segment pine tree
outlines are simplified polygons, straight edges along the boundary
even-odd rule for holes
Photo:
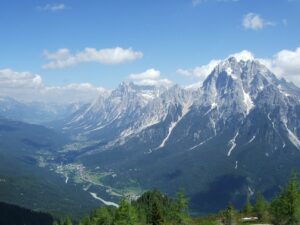
[[[268,220],[268,204],[265,200],[263,196],[259,193],[256,196],[255,202],[253,207],[253,211],[261,222],[264,222]]]
[[[63,221],[62,225],[72,225],[72,222],[70,218],[68,217]]]
[[[137,201],[133,202],[132,203],[138,213],[138,217],[139,221],[147,224],[151,224],[153,222],[153,218],[155,214],[159,214],[154,217],[161,217],[162,221],[167,221],[169,216],[170,217],[173,215],[170,215],[172,211],[173,204],[173,200],[160,192],[157,190],[151,190],[153,191],[148,191],[143,194]]]
[[[135,209],[132,207],[130,203],[129,203],[124,199],[123,198],[120,202],[119,207],[116,213],[114,224],[117,225],[135,225],[136,223],[137,217]]]
[[[242,210],[242,212],[244,215],[248,215],[252,213],[252,206],[250,202],[250,197],[248,193],[247,196],[245,204]]]
[[[112,215],[110,213],[107,207],[102,207],[98,209],[94,212],[94,214],[91,219],[91,223],[97,225],[99,224],[104,225],[111,225],[113,221]]]
[[[188,202],[183,192],[184,191],[179,191],[176,196],[176,198],[172,208],[172,213],[171,213],[173,218],[171,219],[175,220],[176,224],[186,224],[188,220]]]
[[[161,209],[157,200],[156,200],[152,203],[151,208],[150,221],[149,221],[151,225],[159,225],[163,224],[164,220]]]
[[[281,225],[299,225],[300,223],[300,185],[296,173],[293,172],[289,181],[287,185],[281,192],[278,197],[273,200],[271,206],[271,212],[275,223]]]
[[[226,209],[223,213],[223,224],[226,225],[235,225],[236,223],[236,217],[235,219],[236,215],[234,214],[236,214],[235,210],[232,204],[230,203],[229,203]]]
[[[91,225],[91,221],[89,216],[84,217],[80,222],[79,225]]]

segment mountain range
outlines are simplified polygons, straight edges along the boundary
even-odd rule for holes
[[[63,131],[98,142],[90,151],[79,154],[76,159],[88,167],[101,166],[114,169],[118,175],[118,185],[128,185],[128,180],[135,179],[145,188],[157,187],[168,193],[172,194],[182,186],[191,198],[192,205],[200,211],[209,211],[224,207],[227,201],[232,200],[240,204],[248,193],[253,194],[258,190],[270,197],[278,190],[292,169],[299,170],[298,160],[300,159],[300,118],[300,89],[284,79],[280,79],[257,60],[249,60],[245,61],[230,57],[218,64],[203,83],[202,87],[195,89],[186,89],[176,85],[169,88],[153,86],[142,86],[124,82],[108,95],[99,97],[95,102],[80,109],[64,124]]]
[[[81,107],[84,103],[55,104],[54,103],[38,102],[23,102],[7,96],[2,96],[0,99],[0,116],[13,120],[18,121],[22,121],[27,123],[38,124],[44,124],[63,119],[67,116],[71,115]]]
[[[54,140],[56,136],[47,140],[57,144],[54,152],[39,145],[38,155],[44,150],[52,156],[48,163],[70,165],[81,165],[93,175],[101,171],[101,183],[117,189],[146,190],[154,187],[173,196],[182,187],[190,199],[191,207],[195,213],[208,213],[225,207],[229,200],[240,206],[249,193],[251,197],[260,191],[267,198],[271,198],[280,188],[292,170],[300,171],[300,89],[292,83],[278,77],[257,60],[245,60],[229,57],[218,64],[208,76],[200,88],[186,88],[176,85],[169,87],[161,86],[139,85],[128,82],[121,83],[115,90],[104,92],[91,103],[73,106],[55,107],[56,111],[48,117],[55,121],[56,132],[60,134],[59,141]],[[28,122],[37,121],[38,115],[48,115],[44,107],[33,108],[8,98],[2,98],[0,102],[0,115],[10,119]],[[5,124],[0,126],[7,133],[10,126],[5,118]],[[27,144],[31,137],[21,138],[22,145]],[[85,203],[93,201],[85,196],[80,192]],[[88,188],[99,183],[89,180]],[[34,141],[43,139],[32,134]],[[25,112],[34,112],[24,119]],[[81,179],[87,180],[80,169]],[[47,136],[50,129],[46,129],[43,133]],[[41,128],[34,127],[37,133]],[[53,126],[49,123],[45,126]]]

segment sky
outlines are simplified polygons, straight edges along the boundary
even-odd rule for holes
[[[236,53],[258,58],[277,74],[300,85],[300,0],[90,0],[86,1],[80,0],[0,0],[0,95],[9,95],[19,98],[30,98],[33,88],[54,99],[57,93],[77,93],[73,97],[88,100],[104,90],[102,88],[111,89],[116,88],[120,82],[127,80],[142,84],[169,84],[176,83],[185,86],[202,81],[219,60]]]

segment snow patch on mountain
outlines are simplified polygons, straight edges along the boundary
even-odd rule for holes
[[[233,138],[229,141],[230,142],[227,144],[231,146],[227,154],[228,157],[231,155],[232,149],[233,151],[236,146],[236,138],[238,137],[239,133],[239,131],[238,131]]]
[[[246,143],[248,144],[252,143],[256,137],[256,135],[252,135],[254,136]]]
[[[283,144],[282,148],[285,148],[286,145],[284,141]]]
[[[297,136],[286,126],[286,128],[288,132],[288,137],[289,139],[298,150],[300,150],[300,142]]]
[[[232,75],[232,70],[229,66],[226,70],[226,72],[228,75]]]
[[[93,132],[99,130],[100,130],[106,126],[99,126],[95,128],[89,131],[89,132]]]
[[[217,108],[218,104],[215,102],[214,101],[211,105],[210,109],[204,114],[204,116],[211,112],[213,109]]]
[[[179,116],[177,120],[172,122],[168,130],[168,134],[167,135],[157,149],[162,148],[164,147],[170,136],[173,130],[176,126],[181,120],[189,111],[189,109],[190,105],[188,104],[184,104],[186,105],[183,105],[181,116]]]
[[[243,91],[243,101],[246,107],[246,114],[248,115],[251,110],[254,106],[253,102],[249,94],[244,91],[244,88]]]
[[[289,97],[291,95],[285,91],[284,90],[282,86],[283,85],[279,85],[277,86],[281,94],[282,93],[285,97]]]
[[[225,70],[228,76],[230,76],[233,80],[237,80],[238,79],[236,75],[233,74],[233,71],[231,67],[227,67]]]
[[[270,117],[270,113],[268,113],[267,116],[268,120],[271,121],[273,129],[275,130],[275,124]]]
[[[251,197],[252,196],[254,195],[254,189],[253,191],[249,185],[248,187],[248,191]]]
[[[140,132],[144,130],[149,127],[150,127],[160,122],[161,121],[159,116],[155,117],[151,117],[147,119],[149,120],[143,121],[143,123],[140,127],[134,128],[135,127],[130,127],[122,132],[120,135],[120,138],[123,139],[124,139],[129,136]]]
[[[200,146],[204,144],[213,138],[214,137],[211,137],[207,139],[194,146],[190,148],[189,149],[189,150],[193,150]]]

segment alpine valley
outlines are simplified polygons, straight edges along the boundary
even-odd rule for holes
[[[22,206],[56,213],[60,211],[79,216],[99,204],[114,205],[122,197],[135,199],[148,189],[157,188],[163,192],[173,196],[182,187],[190,200],[190,206],[194,214],[202,214],[224,209],[229,200],[240,207],[248,194],[253,195],[260,192],[267,198],[272,198],[286,181],[292,169],[300,171],[300,88],[282,78],[280,79],[256,59],[245,60],[229,57],[219,63],[207,77],[200,88],[185,88],[177,85],[171,86],[140,85],[129,82],[123,82],[114,90],[104,92],[91,103],[48,108],[44,105],[19,103],[9,98],[1,99],[0,144],[0,201],[17,202]],[[32,110],[41,114],[40,118],[51,118],[46,121],[32,119],[38,117],[30,113],[26,113],[28,120],[21,119],[25,112]],[[57,209],[52,200],[60,204],[63,209]],[[33,195],[36,195],[34,203],[28,201]],[[51,200],[45,196],[53,196]]]

